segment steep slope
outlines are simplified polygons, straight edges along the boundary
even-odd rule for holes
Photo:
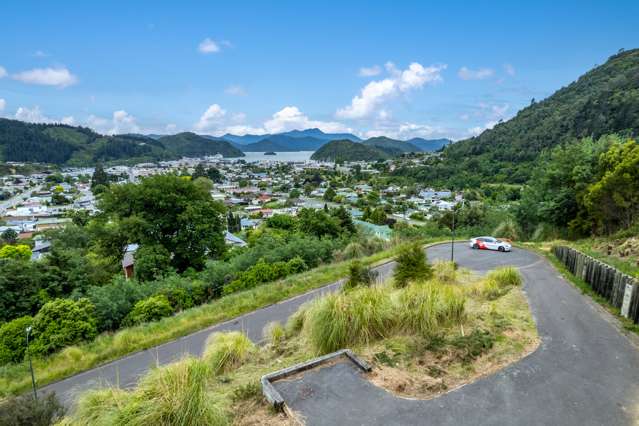
[[[193,157],[220,154],[226,157],[240,157],[244,156],[243,152],[231,145],[228,141],[222,140],[212,140],[190,132],[184,132],[173,135],[161,137],[158,141],[162,143],[167,150],[178,156]]]
[[[361,139],[354,135],[350,133],[325,133],[317,128],[310,128],[312,129],[300,130],[295,130],[283,133],[282,135],[299,138],[302,137],[311,137],[322,140],[326,141],[339,140],[350,140],[356,142],[361,141]]]
[[[333,161],[337,162],[344,161],[368,161],[385,160],[393,156],[378,148],[349,140],[335,140],[327,143],[317,150],[311,157],[311,159],[321,161]]]
[[[502,175],[503,180],[518,183],[526,181],[530,176],[531,168],[530,163],[536,159],[543,150],[572,139],[591,136],[595,138],[605,134],[616,133],[635,135],[639,134],[639,48],[613,55],[606,63],[591,70],[569,85],[559,90],[545,100],[535,102],[520,111],[514,118],[502,123],[476,137],[454,143],[444,150],[444,163],[458,171],[471,170],[486,178]]]

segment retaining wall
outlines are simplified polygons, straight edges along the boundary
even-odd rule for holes
[[[594,291],[620,310],[622,316],[630,319],[635,323],[639,323],[639,281],[632,277],[592,257],[566,246],[554,246],[551,251],[567,268],[570,272],[590,285]]]

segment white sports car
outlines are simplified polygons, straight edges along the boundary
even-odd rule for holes
[[[485,236],[487,237],[475,237],[470,240],[469,247],[473,249],[496,250],[502,252],[507,252],[511,251],[512,247],[510,243],[491,237]]]

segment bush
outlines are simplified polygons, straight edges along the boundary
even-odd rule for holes
[[[171,255],[167,249],[160,245],[142,245],[135,253],[135,266],[134,270],[135,276],[139,281],[148,281],[160,278],[168,273],[171,269]]]
[[[516,223],[512,219],[507,219],[498,225],[492,233],[499,238],[503,238],[511,240],[518,240],[520,236],[520,232]]]
[[[44,395],[40,395],[39,399],[35,400],[31,394],[17,397],[12,397],[0,405],[0,425],[25,426],[48,426],[52,424],[64,415],[65,410],[56,397],[54,392]]]
[[[464,316],[466,299],[461,292],[452,286],[429,282],[425,284],[415,284],[404,289],[400,292],[395,310],[400,325],[403,330],[425,336],[432,336],[442,327],[463,322]]]
[[[402,246],[396,259],[397,264],[394,271],[394,279],[396,287],[405,287],[409,281],[421,279],[423,280],[428,279],[432,276],[432,269],[426,260],[426,256],[423,247],[416,242]]]
[[[288,275],[300,273],[305,271],[308,270],[308,266],[307,266],[305,261],[300,256],[296,256],[296,257],[292,259],[287,262],[287,269]]]
[[[29,261],[32,255],[32,251],[28,245],[21,244],[17,245],[6,245],[0,248],[0,259],[6,258],[20,260]]]
[[[203,356],[207,363],[212,366],[213,370],[216,374],[224,373],[236,368],[243,364],[251,354],[255,352],[256,348],[246,335],[240,332],[228,332],[224,333],[214,333],[207,339]]]
[[[93,339],[97,334],[96,321],[94,315],[94,307],[89,300],[84,298],[77,301],[66,299],[56,299],[45,304],[33,319],[33,343],[30,347],[34,354],[46,355],[68,346],[83,341]]]
[[[118,329],[127,315],[132,310],[135,303],[152,295],[155,289],[150,285],[141,284],[133,280],[126,280],[123,278],[114,279],[111,283],[101,286],[91,286],[87,291],[87,297],[95,307],[95,314],[99,331],[112,330]]]
[[[344,290],[348,290],[356,287],[363,286],[368,287],[374,282],[378,275],[377,271],[375,271],[362,265],[361,261],[355,260],[350,263],[349,268],[349,275],[348,279],[344,285]]]
[[[20,362],[24,357],[26,350],[26,328],[32,324],[33,318],[29,316],[25,316],[13,320],[0,326],[0,365],[1,365],[13,362]]]
[[[147,298],[136,303],[131,311],[127,316],[124,322],[129,325],[134,325],[147,322],[155,321],[173,314],[174,310],[166,296],[162,294]]]
[[[330,294],[314,302],[306,314],[304,322],[304,329],[314,349],[321,354],[332,352],[355,344],[364,343],[386,336],[392,331],[395,315],[387,289],[373,287],[357,289],[346,293]]]

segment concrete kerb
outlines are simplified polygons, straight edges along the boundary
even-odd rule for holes
[[[339,357],[345,357],[352,362],[359,368],[365,372],[370,372],[372,369],[370,365],[356,356],[350,349],[343,349],[296,365],[262,376],[261,380],[262,390],[263,394],[269,403],[278,410],[283,410],[285,401],[281,395],[271,383],[287,377],[316,367]]]

